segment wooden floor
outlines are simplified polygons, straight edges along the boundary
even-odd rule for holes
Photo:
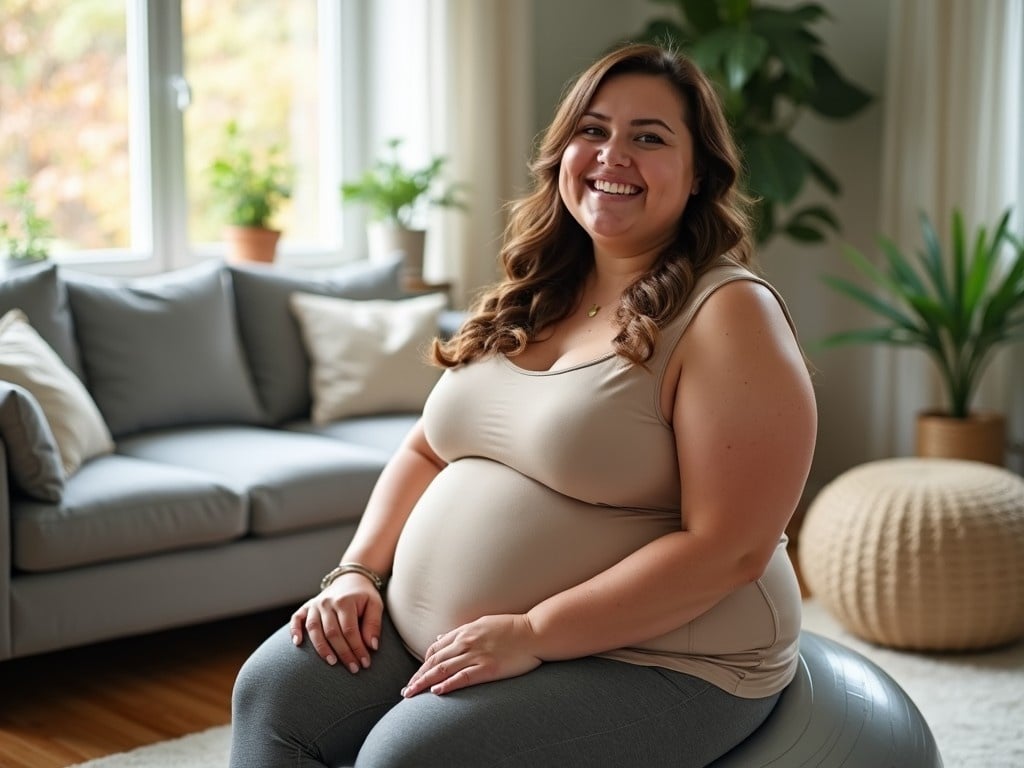
[[[191,733],[230,722],[230,696],[234,678],[242,662],[263,639],[287,620],[290,610],[284,609],[230,620],[27,658],[0,662],[0,768],[57,768]]]
[[[289,618],[290,608],[245,617],[17,660],[0,662],[0,768],[58,768],[229,723],[231,687],[239,667],[255,647]]]

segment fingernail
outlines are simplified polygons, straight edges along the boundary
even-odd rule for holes
[[[334,665],[337,663],[337,659],[333,654],[328,656],[327,655],[326,660],[329,665]]]
[[[361,663],[363,668],[369,668],[370,664],[370,660],[369,658],[364,656],[360,660]]]
[[[378,650],[378,648],[379,642],[377,637],[372,637],[370,641],[371,646],[373,650]]]
[[[400,692],[401,697],[405,697],[408,690],[408,687],[403,687]]]
[[[298,635],[293,635],[292,637],[292,641],[294,645],[298,646],[299,645],[301,641],[301,637]]]
[[[359,666],[354,662],[353,662],[349,664],[349,671],[354,674],[358,673],[359,669]]]

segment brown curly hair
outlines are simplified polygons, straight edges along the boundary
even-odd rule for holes
[[[681,310],[697,278],[715,257],[728,252],[739,263],[750,264],[753,250],[746,200],[736,185],[741,162],[714,86],[692,61],[678,52],[652,44],[629,44],[602,57],[582,73],[564,95],[530,165],[534,190],[512,204],[500,257],[505,279],[480,295],[460,331],[447,341],[435,340],[432,353],[435,364],[453,368],[491,354],[518,355],[539,332],[568,316],[594,263],[590,238],[568,211],[559,195],[558,180],[562,154],[577,130],[578,123],[599,87],[607,80],[621,74],[643,74],[665,78],[680,95],[685,108],[683,118],[692,136],[696,176],[702,180],[697,194],[689,198],[675,237],[648,271],[635,280],[624,293],[615,318],[620,330],[612,343],[617,354],[642,365],[653,353],[658,331]]]

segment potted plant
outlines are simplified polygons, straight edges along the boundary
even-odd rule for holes
[[[48,240],[51,235],[51,226],[49,221],[37,214],[35,204],[29,193],[29,184],[27,180],[19,180],[11,183],[6,190],[5,199],[15,212],[16,227],[7,221],[0,222],[0,241],[4,256],[8,262],[16,264],[30,263],[47,259],[49,255]]]
[[[442,184],[441,178],[447,159],[436,155],[425,168],[409,169],[401,163],[398,156],[401,139],[393,138],[387,141],[385,155],[379,159],[356,180],[343,183],[340,188],[343,202],[361,203],[369,208],[368,240],[370,259],[383,259],[398,251],[404,254],[406,276],[415,280],[421,278],[426,232],[419,225],[425,209],[431,206],[465,208],[460,196],[460,184]]]
[[[282,232],[271,227],[270,221],[283,202],[291,197],[292,169],[280,159],[281,149],[276,145],[270,147],[261,160],[257,159],[243,138],[235,121],[230,121],[225,127],[225,143],[223,153],[214,159],[208,169],[211,185],[219,196],[229,224],[225,229],[225,238],[228,244],[228,257],[233,260],[270,262],[274,260],[277,243]]]
[[[872,100],[869,94],[843,77],[823,53],[820,37],[810,27],[828,14],[822,6],[812,3],[789,7],[775,7],[746,0],[660,0],[660,4],[674,8],[672,15],[651,20],[637,38],[644,41],[675,46],[686,52],[717,85],[746,168],[745,187],[755,200],[753,210],[757,243],[764,243],[777,233],[805,242],[821,241],[827,228],[838,232],[840,223],[828,207],[818,204],[806,205],[782,215],[784,207],[792,204],[810,179],[834,197],[841,191],[837,179],[792,136],[792,129],[805,109],[829,119],[847,119],[862,110]]]
[[[888,325],[834,334],[823,340],[824,345],[852,343],[879,343],[920,348],[929,354],[938,368],[948,400],[943,410],[922,412],[917,418],[917,455],[973,459],[1001,465],[1005,462],[1005,418],[999,413],[978,413],[971,410],[972,397],[995,350],[1002,345],[1024,339],[1024,243],[1008,231],[1009,209],[991,230],[982,225],[968,240],[960,210],[953,210],[948,254],[926,213],[920,215],[923,248],[913,256],[903,253],[889,238],[878,239],[886,262],[879,268],[854,248],[844,248],[845,257],[869,280],[868,289],[834,275],[824,278],[830,286],[882,317]]]

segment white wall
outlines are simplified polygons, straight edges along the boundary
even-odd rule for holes
[[[816,372],[815,376],[820,422],[818,444],[809,491],[850,467],[875,457],[867,426],[872,416],[870,393],[874,377],[885,374],[877,370],[872,349],[857,347],[823,350],[814,343],[832,332],[872,321],[822,283],[821,276],[827,273],[848,274],[840,255],[840,241],[871,253],[878,230],[881,165],[882,108],[888,20],[887,0],[820,0],[831,18],[816,24],[816,32],[824,39],[826,52],[841,72],[877,97],[874,103],[852,120],[833,123],[806,114],[797,125],[796,136],[841,181],[843,196],[830,204],[844,226],[841,237],[825,245],[812,247],[781,241],[770,244],[759,259],[768,277],[784,293]],[[535,0],[535,110],[538,132],[545,126],[567,80],[615,42],[642,29],[645,21],[664,12],[664,6],[642,0]],[[798,0],[775,1],[796,6]]]

